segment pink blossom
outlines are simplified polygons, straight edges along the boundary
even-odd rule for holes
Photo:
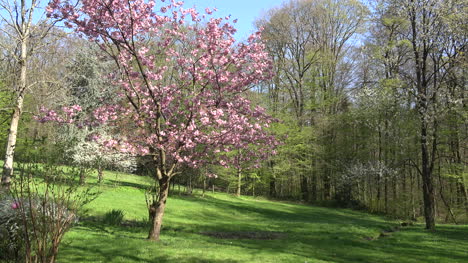
[[[86,0],[77,5],[71,0],[52,0],[47,7],[49,16],[62,19],[77,32],[98,43],[107,54],[114,54],[115,50],[121,51],[113,57],[122,73],[114,73],[122,78],[114,83],[120,90],[115,104],[103,104],[86,116],[86,124],[90,126],[108,125],[121,135],[118,139],[99,140],[104,146],[137,155],[157,155],[161,151],[165,151],[168,165],[177,165],[181,163],[194,167],[210,163],[229,165],[239,165],[238,160],[254,163],[268,157],[277,143],[265,128],[274,120],[260,107],[251,104],[246,90],[273,76],[271,60],[262,43],[260,33],[252,34],[246,43],[237,43],[233,35],[236,31],[229,21],[230,17],[218,18],[210,17],[206,23],[199,23],[199,13],[193,8],[183,9],[181,1],[165,1],[114,0],[110,9],[106,1]],[[60,110],[45,110],[36,118],[40,121],[50,121],[62,124],[75,123],[77,118],[85,114],[78,105],[64,107]],[[227,152],[242,152],[242,157],[235,160]],[[216,9],[205,8],[205,13],[211,16]],[[154,36],[150,46],[147,40],[148,35]],[[196,23],[185,24],[189,17]],[[252,145],[263,145],[256,149]]]
[[[12,203],[11,206],[12,209],[18,209],[20,207],[20,203],[16,201]]]

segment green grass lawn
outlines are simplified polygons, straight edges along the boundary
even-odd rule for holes
[[[468,262],[468,226],[439,225],[437,232],[426,232],[421,224],[407,227],[380,238],[381,231],[397,226],[398,222],[381,217],[344,209],[334,209],[270,201],[245,197],[238,198],[222,193],[208,194],[204,197],[171,195],[168,201],[160,243],[149,242],[145,239],[148,233],[147,214],[144,192],[150,182],[148,178],[119,174],[106,173],[105,183],[99,187],[102,192],[96,200],[86,206],[87,214],[65,237],[60,249],[58,262],[238,262]],[[120,226],[105,225],[100,218],[112,209],[121,209],[124,213],[124,223]],[[273,232],[270,239],[250,239],[258,234],[262,237],[269,236],[268,232]],[[202,234],[207,232],[216,236],[241,238],[221,238]],[[90,178],[89,182],[94,182],[95,178]]]

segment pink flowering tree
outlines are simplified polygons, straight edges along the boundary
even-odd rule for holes
[[[220,153],[247,148],[252,144],[274,145],[274,138],[264,130],[272,121],[263,108],[252,105],[245,95],[251,87],[271,77],[271,62],[260,40],[260,33],[252,34],[245,43],[236,43],[233,37],[235,30],[229,18],[212,18],[212,10],[207,8],[203,14],[192,8],[184,9],[181,2],[133,0],[82,0],[79,4],[65,0],[53,0],[48,7],[49,16],[65,20],[65,25],[75,30],[91,41],[95,42],[115,61],[119,71],[114,74],[121,80],[114,84],[120,86],[119,103],[105,104],[94,110],[92,118],[87,121],[87,125],[108,125],[119,130],[120,138],[104,141],[105,146],[136,155],[152,156],[155,164],[155,177],[158,187],[157,197],[147,204],[152,225],[148,238],[152,240],[158,240],[168,194],[169,182],[177,173],[177,167],[183,164],[196,168],[208,164],[229,165],[229,159]],[[63,118],[54,112],[45,116],[44,120],[70,121],[79,107],[66,107]]]

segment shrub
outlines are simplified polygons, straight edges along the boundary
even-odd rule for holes
[[[84,204],[92,200],[96,195],[88,189],[78,189],[73,168],[69,173],[56,166],[48,165],[35,165],[31,164],[19,168],[20,174],[14,180],[10,190],[10,194],[0,199],[0,252],[0,260],[20,262],[55,262],[60,243],[64,235],[77,221],[77,212]]]
[[[11,197],[3,197],[4,199],[0,200],[0,251],[3,253],[0,253],[0,260],[19,261],[24,255],[24,247],[20,244],[22,244],[22,236],[24,235],[20,216],[13,206],[15,202]]]
[[[10,197],[0,201],[0,239],[3,241],[0,246],[0,250],[2,250],[1,259],[19,261],[27,255],[26,248],[33,246],[39,249],[46,249],[48,242],[52,244],[50,251],[42,251],[47,255],[53,254],[53,250],[58,248],[58,244],[63,235],[68,229],[77,219],[76,214],[67,209],[64,205],[49,200],[41,199],[25,199],[19,200]],[[35,237],[37,233],[46,234],[41,237]]]
[[[118,210],[114,209],[105,214],[103,220],[104,223],[110,225],[116,226],[121,225],[124,217],[124,214],[122,210]]]

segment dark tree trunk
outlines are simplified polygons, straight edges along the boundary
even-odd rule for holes
[[[79,183],[80,185],[84,185],[86,180],[86,172],[84,168],[80,168],[79,173]]]
[[[178,186],[177,184],[178,191],[179,196],[181,193],[181,183],[179,179],[178,182]]]
[[[466,213],[468,214],[468,197],[467,192],[464,186],[464,183],[462,182],[458,182],[457,180],[456,184],[457,192],[458,192],[458,196],[457,200],[458,204],[464,206],[465,208]]]
[[[324,200],[330,200],[331,198],[331,181],[330,170],[327,168],[325,168],[325,175],[323,181]]]
[[[318,177],[314,167],[314,170],[312,174],[311,197],[312,201],[314,202],[318,201]]]
[[[270,197],[276,197],[277,193],[276,192],[276,179],[273,175],[270,179],[269,188],[269,193]]]
[[[381,204],[380,206],[381,202],[380,202],[381,200],[381,194],[382,196],[381,191],[382,193],[381,181],[380,174],[378,174],[377,179],[377,202],[376,206],[377,211],[381,212]]]
[[[396,215],[398,214],[398,208],[397,204],[399,203],[397,192],[397,181],[395,176],[392,181],[393,181],[392,184],[393,200],[393,204],[392,211],[393,209],[393,214]]]
[[[186,187],[186,193],[188,194],[192,194],[193,190],[192,185],[192,175],[193,174],[189,173],[189,178],[188,183]]]
[[[400,199],[402,195],[403,197],[402,199],[404,203],[404,210],[403,212],[405,219],[409,217],[408,214],[408,203],[406,197],[407,199],[407,189],[406,174],[408,168],[410,169],[412,168],[404,166],[404,169],[402,175],[402,194],[400,194]]]
[[[100,166],[98,166],[98,171],[97,169],[98,175],[98,183],[102,183],[103,179],[103,168]]]
[[[269,187],[269,196],[274,198],[275,197],[277,196],[276,187],[276,178],[274,174],[274,161],[270,161],[269,164],[271,169],[272,175],[270,178]]]
[[[427,147],[427,130],[423,122],[422,124],[421,131],[421,135],[422,169],[423,196],[424,209],[424,213],[426,224],[426,229],[433,230],[435,229],[435,203],[434,188],[431,168],[430,167],[430,160],[429,153]]]
[[[388,179],[386,178],[384,178],[384,205],[385,213],[387,214],[389,213],[388,204]]]
[[[300,178],[301,182],[300,184],[301,188],[302,200],[307,202],[308,200],[309,202],[309,192],[307,176],[303,175],[301,175]]]
[[[160,234],[162,223],[168,195],[170,181],[170,177],[164,176],[158,180],[159,188],[159,193],[157,199],[152,202],[149,207],[149,216],[151,220],[151,226],[149,234],[147,239],[154,241],[160,241]]]
[[[432,176],[432,172],[434,163],[434,156],[437,150],[436,133],[436,121],[433,122],[433,137],[432,150],[428,150],[429,142],[428,138],[431,121],[435,116],[431,113],[429,105],[435,102],[436,94],[431,95],[428,89],[430,84],[431,77],[435,93],[438,87],[437,72],[437,68],[433,71],[432,78],[428,68],[428,60],[432,48],[419,30],[427,29],[434,25],[430,25],[432,18],[426,4],[422,5],[420,9],[415,8],[416,0],[411,0],[411,5],[409,9],[409,18],[411,25],[411,40],[414,58],[415,71],[416,97],[416,109],[419,114],[420,120],[420,136],[421,158],[421,172],[423,193],[424,215],[426,223],[426,229],[435,230],[435,206],[434,185]],[[419,21],[423,24],[418,24]]]
[[[255,178],[253,178],[252,183],[252,196],[255,197]]]

